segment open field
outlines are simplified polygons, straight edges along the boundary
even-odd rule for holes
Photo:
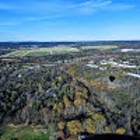
[[[80,51],[76,48],[65,46],[59,46],[61,47],[57,47],[43,48],[39,48],[29,49],[19,50],[0,56],[3,57],[18,57],[33,56],[44,56],[48,54],[55,54],[68,53],[72,52],[76,52]]]
[[[2,129],[1,128],[0,133],[2,136],[0,136],[0,139],[3,140],[13,140],[11,139],[15,140],[13,139],[26,140],[49,140],[49,133],[46,133],[46,134],[42,132],[42,131],[30,126],[8,126],[4,127],[4,129]]]
[[[68,46],[59,46],[55,47],[43,48],[34,48],[24,49],[13,51],[15,52],[8,53],[4,55],[0,56],[1,57],[20,57],[20,58],[28,56],[44,56],[50,54],[59,54],[66,53],[75,52],[79,52],[81,49],[84,50],[96,49],[101,50],[114,49],[119,47],[115,45],[101,45],[99,46],[84,46],[80,48],[80,49]]]
[[[119,47],[115,45],[101,45],[99,46],[83,46],[82,49],[84,50],[95,49],[102,50],[111,49],[115,49]]]

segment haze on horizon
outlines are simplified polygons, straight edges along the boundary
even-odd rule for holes
[[[9,0],[1,0],[0,3],[0,41],[68,41],[91,40],[140,40],[140,20],[139,16],[140,10],[140,1],[136,0],[129,0],[125,1],[119,0],[22,0],[18,1],[18,0],[13,1]]]

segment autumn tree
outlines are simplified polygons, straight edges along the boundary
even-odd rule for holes
[[[82,126],[79,120],[73,120],[75,121],[71,121],[67,123],[67,126],[69,131],[71,135],[75,135],[81,132],[82,132]]]
[[[65,123],[62,121],[58,123],[57,126],[59,130],[63,130],[65,127]]]
[[[93,115],[92,114],[91,118],[86,119],[86,128],[87,132],[92,133],[103,133],[104,132],[104,128],[106,125],[106,120],[104,116],[101,114],[97,113]]]

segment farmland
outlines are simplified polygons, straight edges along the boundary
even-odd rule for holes
[[[101,45],[99,46],[84,46],[80,49],[86,50],[93,49],[103,50],[112,49],[117,49],[119,47],[115,45]]]
[[[62,46],[49,47],[45,48],[47,47],[43,48],[35,48],[19,49],[15,51],[11,52],[1,56],[0,57],[20,57],[18,58],[27,57],[32,57],[43,56],[55,54],[62,54],[67,53],[78,52],[82,50],[82,51],[87,50],[95,49],[96,50],[102,50],[115,49],[119,48],[115,45],[108,45],[92,46],[94,45],[88,46],[83,46],[79,48],[75,47],[68,46],[64,46],[60,45]]]
[[[60,54],[65,53],[76,52],[80,51],[76,48],[75,48],[67,46],[59,46],[57,47],[41,48],[37,48],[25,49],[17,50],[7,54],[0,56],[3,57],[19,57],[23,58],[21,57],[32,56],[44,56],[50,54]]]

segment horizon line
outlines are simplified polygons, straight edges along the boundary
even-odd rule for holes
[[[110,42],[119,41],[140,41],[140,39],[119,39],[121,40],[117,39],[111,40],[113,39],[109,40],[72,40],[74,41],[70,40],[55,40],[57,41],[54,40],[50,41],[52,40],[48,41],[43,41],[31,40],[17,41],[0,41],[0,43],[15,43],[28,42],[36,42],[45,43],[46,42],[47,43],[51,42],[49,43],[53,42],[51,43],[56,42],[105,42],[112,41]]]

